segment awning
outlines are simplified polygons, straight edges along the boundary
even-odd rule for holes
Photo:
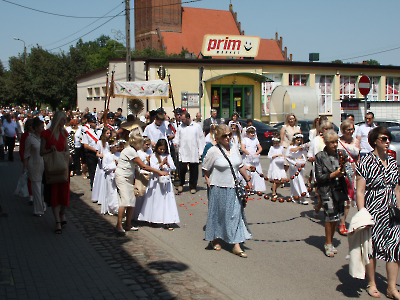
[[[205,80],[206,82],[210,81],[214,81],[218,80],[227,76],[235,75],[236,76],[243,76],[251,78],[256,81],[261,82],[272,82],[272,80],[261,74],[255,73],[251,73],[242,72],[238,73],[235,73],[220,75],[209,78],[210,79]]]
[[[169,98],[169,86],[168,82],[165,82],[161,80],[154,80],[152,81],[140,81],[124,82],[120,82],[114,81],[114,97],[137,98]]]

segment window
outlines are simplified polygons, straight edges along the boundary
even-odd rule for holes
[[[371,84],[371,88],[369,94],[367,95],[368,101],[377,101],[379,100],[378,97],[379,77],[370,77]]]
[[[321,114],[331,114],[332,112],[332,76],[320,75],[316,75],[315,78],[315,89],[317,93],[318,98],[319,112]]]
[[[344,99],[355,98],[356,94],[356,85],[357,77],[355,76],[341,76],[340,79],[340,99]]]
[[[307,75],[295,75],[289,74],[289,85],[300,86],[306,86],[307,80]]]
[[[386,80],[386,100],[389,101],[399,101],[399,89],[400,91],[399,84],[399,78],[391,77],[387,77]]]
[[[94,88],[95,94],[95,96],[98,97],[100,96],[100,87],[96,87]]]
[[[268,82],[262,82],[262,115],[268,115],[270,111],[269,112],[270,103],[270,99],[272,92],[275,88],[276,86],[281,85],[281,74],[272,74],[268,73],[263,75],[265,76],[270,80],[272,81]]]
[[[105,86],[101,88],[102,90],[102,95],[105,96],[106,94],[106,87]]]
[[[88,89],[87,87],[87,101],[91,101],[93,96],[93,89],[89,87]]]

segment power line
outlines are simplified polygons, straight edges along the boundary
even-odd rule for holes
[[[102,24],[92,30],[81,36],[67,43],[57,47],[47,50],[48,51],[49,51],[60,48],[69,44],[87,35],[92,32],[101,27],[115,18],[119,16],[126,11],[124,10],[118,14],[108,20]]]
[[[43,46],[44,47],[45,47],[55,44],[68,38],[83,30],[100,20],[100,18],[98,19],[81,29],[66,37],[62,39],[57,41]],[[114,8],[106,13],[105,15],[111,12],[120,6],[123,2],[122,2],[119,4]]]
[[[71,18],[94,18],[98,19],[103,18],[113,18],[116,16],[111,16],[93,17],[89,17],[75,16],[65,15],[48,12],[41,10],[36,9],[25,6],[15,3],[12,2],[7,0],[1,0],[4,2],[14,5],[31,10],[42,13],[57,16]]]
[[[363,57],[373,55],[387,52],[395,50],[400,49],[400,47],[396,47],[394,48],[385,50],[376,52],[374,53],[367,54],[353,57],[344,59],[341,59],[342,61],[347,60]]]

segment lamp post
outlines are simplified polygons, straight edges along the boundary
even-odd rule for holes
[[[18,40],[23,42],[24,44],[24,62],[26,68],[26,52],[25,41],[21,39],[14,37],[14,40]]]

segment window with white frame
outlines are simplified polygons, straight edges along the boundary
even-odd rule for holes
[[[266,76],[270,81],[262,83],[262,115],[268,115],[270,111],[269,112],[270,104],[270,99],[272,92],[275,88],[276,86],[281,85],[281,80],[282,74],[275,74],[267,73],[262,75]]]
[[[371,87],[369,94],[367,95],[368,101],[378,101],[379,89],[379,77],[370,77]]]
[[[96,87],[94,88],[95,94],[95,96],[98,97],[100,96],[100,87]]]
[[[90,86],[88,89],[87,87],[87,100],[90,101],[92,100],[93,94],[93,90]]]
[[[356,88],[357,76],[341,76],[340,79],[340,99],[344,99],[355,98],[356,96]]]
[[[290,74],[289,75],[289,85],[298,86],[306,86],[307,82],[307,77],[309,76],[302,74],[304,75]]]
[[[331,114],[332,112],[332,86],[333,76],[329,75],[316,75],[315,78],[315,89],[317,93],[318,99],[319,113],[322,114]]]
[[[399,87],[400,78],[394,77],[386,77],[386,100],[389,101],[399,101],[399,95],[400,85]]]

